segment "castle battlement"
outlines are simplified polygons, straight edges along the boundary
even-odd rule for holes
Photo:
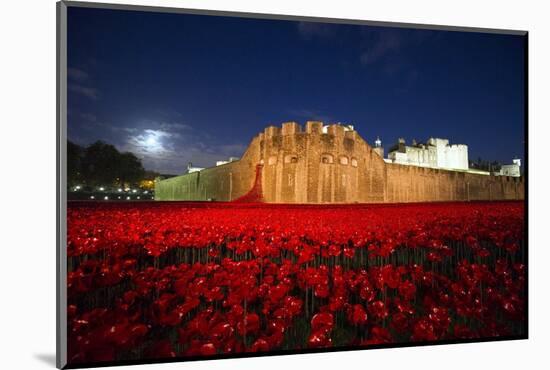
[[[311,134],[322,134],[323,126],[323,122],[317,121],[307,121],[306,124],[306,133]]]
[[[280,126],[271,125],[265,128],[263,132],[258,135],[260,140],[265,140],[266,138],[281,137],[296,135],[322,135],[320,136],[339,138],[353,140],[362,140],[356,131],[349,126],[338,123],[335,123],[326,125],[320,121],[307,121],[304,128],[298,123],[294,121],[283,122]]]
[[[301,132],[302,128],[301,125],[295,122],[285,122],[284,124],[283,122],[281,129],[281,133],[283,136],[288,135],[293,135]]]

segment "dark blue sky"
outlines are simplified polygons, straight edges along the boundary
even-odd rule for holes
[[[200,166],[212,166],[217,159],[241,155],[252,137],[268,125],[291,121],[319,120],[353,124],[362,137],[371,144],[378,135],[387,149],[401,137],[423,141],[430,137],[443,137],[469,146],[470,159],[481,158],[509,163],[516,156],[524,157],[524,38],[520,36],[343,25],[304,22],[78,8],[68,7],[68,125],[69,139],[83,145],[99,139],[116,145],[119,149],[132,151],[142,158],[146,168],[166,173],[182,173],[188,161]]]

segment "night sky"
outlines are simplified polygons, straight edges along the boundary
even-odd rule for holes
[[[520,36],[300,22],[81,8],[68,8],[68,137],[83,146],[99,139],[115,145],[119,150],[133,152],[142,159],[146,169],[171,174],[183,173],[189,161],[198,166],[207,167],[230,156],[241,156],[253,136],[270,124],[294,121],[318,120],[353,124],[361,136],[371,145],[378,135],[387,149],[399,139],[424,141],[431,137],[449,138],[452,143],[468,144],[470,160],[480,158],[510,163],[513,157],[524,158],[524,38]]]

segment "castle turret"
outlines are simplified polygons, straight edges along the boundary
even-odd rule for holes
[[[382,143],[379,137],[377,137],[376,141],[375,139],[375,144],[373,149],[375,153],[376,153],[381,157],[383,158],[384,156],[384,148],[382,147]]]

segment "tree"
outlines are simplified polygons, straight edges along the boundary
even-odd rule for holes
[[[112,145],[101,141],[97,141],[85,148],[68,141],[67,144],[67,166],[68,186],[71,187],[75,185],[85,185],[90,187],[105,186],[116,186],[120,187],[125,186],[132,186],[137,184],[144,178],[146,173],[140,159],[130,152],[121,153]]]
[[[126,152],[121,154],[120,155],[120,159],[118,163],[118,177],[117,183],[121,186],[125,186],[138,183],[145,176],[145,171],[140,160],[131,152]]]
[[[87,184],[91,186],[103,185],[115,185],[118,174],[120,159],[120,154],[114,146],[101,141],[97,141],[86,148],[82,162],[82,173]]]
[[[83,181],[81,170],[81,163],[84,152],[84,148],[70,141],[67,141],[67,186],[72,187],[78,185]]]

